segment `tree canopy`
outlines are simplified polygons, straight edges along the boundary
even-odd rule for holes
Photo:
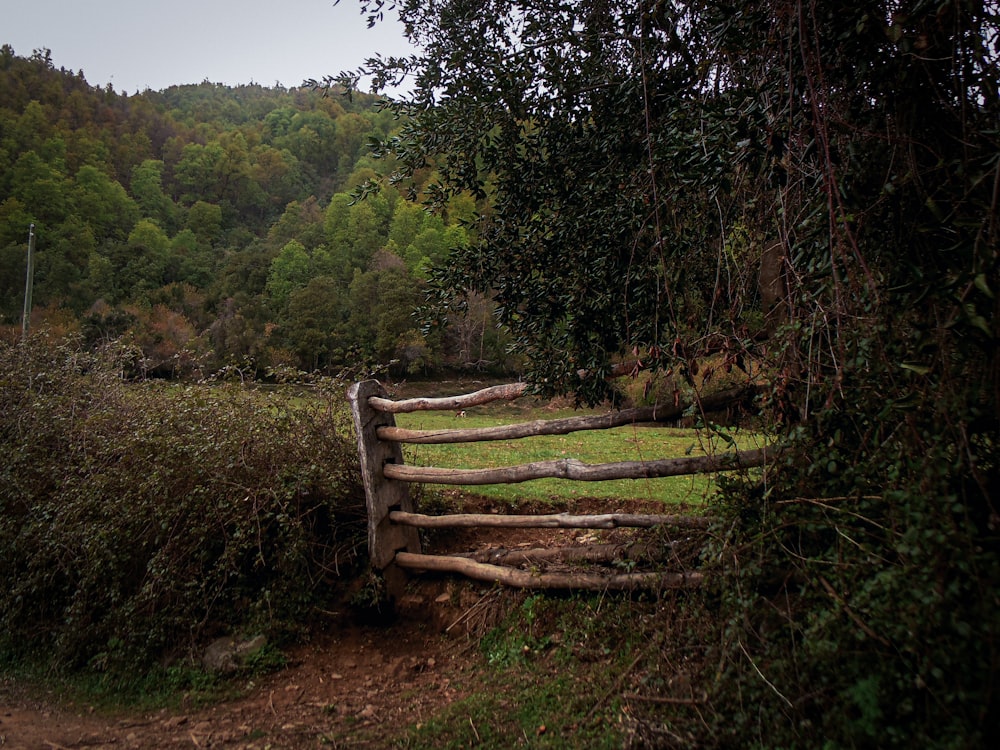
[[[458,225],[476,209],[471,196],[458,196],[445,219],[404,201],[391,185],[361,204],[353,201],[348,191],[374,174],[364,143],[391,135],[402,124],[370,94],[328,95],[308,87],[293,89],[202,84],[128,96],[90,87],[81,75],[55,69],[45,49],[23,59],[6,45],[0,52],[0,290],[0,332],[19,333],[26,268],[26,238],[33,222],[37,241],[33,325],[56,324],[62,329],[79,329],[95,343],[111,336],[128,336],[144,348],[144,373],[171,376],[199,376],[236,363],[261,375],[277,366],[328,371],[391,365],[401,373],[422,333],[412,316],[426,286],[428,262],[443,262],[451,248],[465,244],[470,230]],[[390,295],[352,295],[356,274],[375,273],[376,257],[386,249],[408,262]],[[443,367],[465,367],[464,353],[439,336],[431,359]],[[381,329],[377,346],[374,328],[347,325],[350,318],[395,321]],[[373,309],[352,310],[354,304],[375,305]],[[498,370],[508,362],[494,358]]]
[[[1000,380],[998,305],[1000,8],[993,2],[871,2],[832,6],[795,0],[614,3],[607,0],[450,0],[439,2],[360,0],[372,23],[392,8],[421,52],[409,58],[378,58],[336,80],[349,84],[363,72],[384,85],[408,78],[412,88],[393,105],[407,123],[377,148],[397,165],[390,182],[403,186],[433,166],[438,179],[424,190],[433,205],[460,193],[490,197],[490,211],[476,218],[477,240],[456,249],[432,277],[439,310],[460,307],[476,295],[492,295],[537,388],[593,403],[616,394],[609,375],[623,365],[705,386],[710,371],[739,368],[770,383],[764,405],[783,458],[763,477],[751,477],[726,495],[738,520],[721,551],[743,550],[728,595],[740,650],[726,671],[760,709],[733,711],[715,730],[748,741],[766,724],[770,744],[795,746],[818,727],[834,746],[970,743],[996,739],[998,625]],[[774,605],[773,580],[796,607]],[[769,669],[763,686],[747,662]],[[824,719],[831,701],[845,711]]]
[[[735,7],[725,3],[500,2],[393,3],[422,57],[370,61],[379,81],[412,76],[413,91],[396,109],[412,117],[401,133],[383,142],[382,153],[398,158],[397,180],[404,181],[432,164],[439,179],[429,191],[433,201],[462,192],[491,196],[492,213],[481,225],[481,237],[440,276],[445,291],[491,290],[540,380],[600,396],[602,377],[576,382],[576,373],[605,374],[614,360],[637,350],[645,362],[665,366],[722,337],[736,345],[755,334],[752,312],[762,312],[757,271],[762,250],[779,242],[790,310],[800,322],[818,312],[852,316],[851,305],[875,303],[889,309],[886,293],[923,295],[932,280],[948,276],[941,245],[962,249],[948,260],[956,266],[987,272],[996,231],[993,182],[996,88],[995,19],[986,8],[919,3],[912,9],[892,4],[823,11],[798,3],[764,2]],[[363,11],[381,15],[384,2],[362,2]],[[811,283],[825,275],[836,284]]]

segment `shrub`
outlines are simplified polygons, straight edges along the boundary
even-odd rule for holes
[[[220,632],[241,628],[288,635],[304,624],[316,607],[341,593],[338,586],[363,543],[364,505],[353,441],[339,383],[324,382],[315,396],[297,397],[285,389],[267,391],[229,383],[188,385],[123,382],[131,351],[119,343],[95,354],[39,333],[23,344],[0,344],[0,550],[0,575],[7,583],[0,593],[0,660],[43,659],[58,668],[127,671],[195,648]]]
[[[955,377],[912,377],[905,402],[886,399],[887,385],[900,368],[873,359],[866,367],[863,383],[846,369],[843,388],[855,398],[853,411],[834,405],[789,432],[782,470],[769,473],[767,488],[729,483],[716,509],[726,519],[718,548],[709,556],[726,562],[719,588],[722,604],[721,667],[712,688],[717,706],[734,707],[717,714],[714,740],[722,746],[814,747],[819,736],[831,747],[928,748],[993,747],[1000,741],[1000,597],[1000,537],[995,505],[1000,489],[995,421],[971,419],[980,407],[975,359],[954,357]]]

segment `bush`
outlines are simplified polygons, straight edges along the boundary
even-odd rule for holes
[[[1000,537],[995,502],[1000,493],[995,422],[955,418],[975,414],[979,401],[974,359],[957,358],[955,382],[929,377],[911,379],[905,403],[883,397],[898,370],[872,359],[860,383],[846,370],[843,389],[856,399],[851,411],[831,397],[830,407],[789,432],[781,470],[769,473],[767,490],[729,483],[716,510],[727,519],[712,557],[726,561],[719,589],[722,604],[721,667],[712,689],[718,706],[733,707],[717,715],[714,740],[722,746],[820,747],[825,747],[934,748],[995,747],[1000,739]]]
[[[0,659],[8,663],[39,657],[58,668],[127,671],[194,649],[221,632],[242,628],[278,635],[294,633],[316,608],[341,593],[338,583],[350,569],[363,542],[365,511],[354,445],[339,383],[324,383],[320,395],[307,397],[225,383],[189,385],[123,382],[131,351],[119,344],[94,354],[40,334],[21,344],[0,344],[0,449],[5,457],[0,471],[0,576],[8,583],[0,593]]]

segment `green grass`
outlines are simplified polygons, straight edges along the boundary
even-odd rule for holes
[[[187,660],[167,667],[157,666],[125,676],[90,671],[69,673],[54,671],[50,664],[36,660],[31,662],[7,663],[0,664],[0,683],[15,685],[34,701],[57,704],[78,709],[84,707],[101,715],[113,716],[125,712],[138,713],[168,708],[189,710],[237,698],[243,694],[241,686],[235,679],[208,672],[199,665]],[[275,664],[265,669],[248,668],[241,676],[255,677],[274,672]],[[272,648],[271,654],[281,655]]]
[[[655,661],[659,644],[655,642],[651,614],[657,605],[653,602],[610,601],[599,595],[583,595],[560,598],[535,594],[523,596],[520,606],[512,607],[502,621],[479,640],[479,653],[485,663],[463,683],[470,692],[427,721],[408,730],[392,747],[434,750],[471,747],[492,748],[530,747],[537,748],[621,748],[625,742],[619,696],[609,694],[608,688],[638,664]],[[647,627],[634,627],[638,617]]]
[[[714,432],[710,430],[682,429],[654,426],[637,425],[605,430],[580,432],[559,436],[543,436],[514,440],[436,445],[404,445],[404,458],[408,464],[452,468],[493,468],[553,459],[574,458],[589,464],[625,461],[640,461],[724,452],[731,449],[727,437],[741,448],[753,448],[761,442],[758,434],[745,431]],[[653,479],[590,482],[544,479],[510,485],[486,485],[473,488],[475,493],[511,504],[528,501],[566,502],[578,498],[604,498],[650,500],[676,505],[699,504],[715,490],[715,483],[711,476],[684,476]],[[419,412],[396,415],[396,422],[401,427],[426,430],[483,427],[540,419],[551,419],[602,413],[597,411],[492,405],[468,410],[465,418],[459,419],[451,412]]]
[[[623,746],[622,730],[611,718],[588,719],[587,714],[593,695],[581,694],[576,676],[552,674],[526,665],[503,673],[504,687],[502,691],[482,691],[456,703],[417,729],[397,746],[415,749],[440,750],[474,747],[503,749],[515,747],[554,748],[619,748]],[[599,676],[587,674],[587,680],[594,682]]]

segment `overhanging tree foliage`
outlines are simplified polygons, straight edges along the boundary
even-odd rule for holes
[[[436,277],[440,305],[459,305],[471,292],[493,294],[538,387],[595,402],[610,395],[607,375],[624,360],[693,377],[706,366],[759,364],[774,383],[767,405],[787,457],[761,487],[734,487],[727,496],[740,523],[721,543],[722,558],[740,562],[723,596],[734,616],[725,640],[727,678],[711,685],[718,700],[734,700],[715,736],[793,745],[827,736],[834,745],[976,745],[996,736],[1000,558],[998,554],[998,421],[1000,414],[998,207],[1000,200],[1000,101],[997,94],[1000,8],[996,2],[875,2],[837,5],[788,0],[614,3],[607,0],[455,0],[444,2],[361,0],[373,22],[393,8],[422,52],[411,58],[370,60],[377,86],[411,76],[411,93],[391,106],[412,118],[399,136],[376,146],[399,161],[394,180],[403,183],[432,164],[441,178],[425,195],[434,204],[462,191],[492,197],[492,212],[479,218],[478,241],[457,251]]]

